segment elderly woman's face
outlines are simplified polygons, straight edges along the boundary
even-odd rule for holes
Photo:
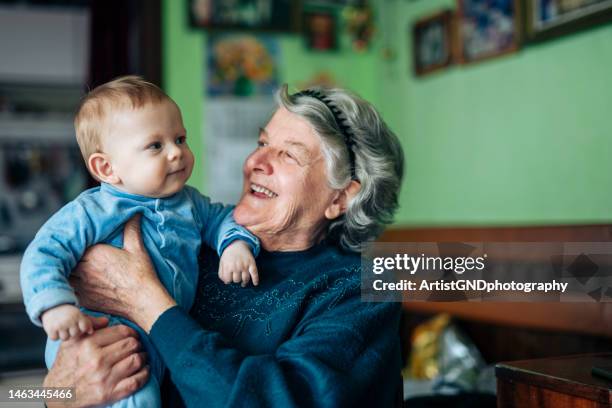
[[[246,160],[243,168],[244,176],[243,194],[234,212],[235,221],[247,227],[261,238],[272,235],[278,240],[286,240],[311,235],[314,240],[325,226],[329,215],[326,211],[338,194],[328,186],[324,158],[321,147],[321,141],[307,121],[283,108],[279,108],[267,125],[261,130],[257,148]]]

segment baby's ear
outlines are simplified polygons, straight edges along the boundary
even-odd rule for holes
[[[103,153],[93,153],[89,158],[87,163],[91,173],[98,180],[102,182],[114,185],[119,183],[120,181],[119,177],[115,174],[113,170],[112,165],[107,155]]]

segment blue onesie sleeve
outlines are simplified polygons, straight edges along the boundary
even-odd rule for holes
[[[233,218],[233,206],[228,206],[218,203],[211,203],[210,198],[206,197],[193,188],[186,186],[185,188],[195,206],[203,241],[211,247],[215,249],[220,256],[228,245],[238,239],[245,241],[250,247],[254,257],[258,255],[260,248],[259,239],[243,227],[235,222]]]
[[[77,201],[71,201],[50,218],[39,231],[24,253],[20,271],[20,281],[27,312],[34,325],[43,326],[40,317],[43,312],[53,307],[63,304],[79,305],[77,299],[68,282],[67,278],[89,245],[94,240],[96,227],[82,205]]]

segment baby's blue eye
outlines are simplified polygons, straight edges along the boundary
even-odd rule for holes
[[[181,136],[176,139],[176,144],[181,145],[186,143],[186,138],[185,136]]]
[[[159,142],[154,142],[149,145],[148,148],[154,150],[158,150],[162,148],[162,144]]]

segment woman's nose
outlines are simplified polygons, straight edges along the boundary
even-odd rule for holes
[[[251,154],[247,161],[247,164],[253,171],[265,174],[271,174],[273,169],[270,160],[270,153],[269,149],[264,148],[260,148]]]

